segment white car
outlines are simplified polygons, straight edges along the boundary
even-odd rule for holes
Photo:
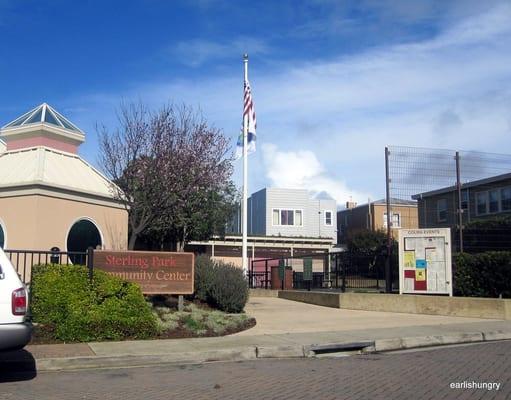
[[[26,287],[21,281],[17,273],[9,260],[0,247],[0,351],[19,349],[23,347],[30,341],[32,333],[32,324],[26,320],[26,316],[28,308],[28,295]]]

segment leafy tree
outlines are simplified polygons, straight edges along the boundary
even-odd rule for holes
[[[230,184],[221,191],[210,190],[206,188],[196,195],[191,195],[179,213],[168,212],[161,215],[141,236],[141,241],[148,247],[181,251],[188,240],[202,240],[207,239],[213,235],[225,236],[226,222],[230,220],[236,211],[239,195],[234,185]]]
[[[121,105],[118,129],[111,133],[105,127],[99,128],[100,148],[100,161],[103,168],[115,183],[112,187],[115,197],[124,204],[129,214],[129,248],[134,249],[138,237],[151,235],[152,239],[160,243],[170,240],[177,243],[177,249],[182,251],[185,241],[205,232],[213,231],[212,222],[219,218],[216,208],[206,208],[217,204],[211,199],[227,199],[232,186],[232,155],[230,151],[229,141],[221,131],[208,125],[200,113],[186,106],[167,105],[156,112],[150,112],[146,107],[140,104]],[[196,228],[197,221],[202,221],[203,229]]]
[[[371,230],[365,230],[352,234],[347,241],[348,249],[354,258],[368,263],[370,269],[377,267],[379,261],[382,263],[387,253],[387,233],[382,230],[373,231]],[[391,245],[391,256],[390,261],[392,270],[391,274],[396,278],[398,275],[398,243],[392,238]]]
[[[371,230],[365,230],[354,233],[350,236],[347,241],[349,251],[366,253],[379,252],[386,247],[387,243],[387,234],[382,230],[373,231]]]

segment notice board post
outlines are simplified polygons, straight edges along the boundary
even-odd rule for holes
[[[401,229],[398,231],[399,245],[399,286],[400,294],[406,293],[415,294],[444,294],[453,295],[452,274],[451,243],[451,237],[450,228],[435,228],[431,229]]]

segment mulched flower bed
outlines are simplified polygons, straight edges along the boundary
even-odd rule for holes
[[[171,339],[226,336],[246,330],[255,326],[256,322],[255,318],[247,317],[242,314],[224,314],[210,307],[208,304],[197,301],[189,301],[185,302],[185,312],[177,312],[177,304],[165,298],[165,301],[153,301],[154,312],[163,327],[160,332],[147,339]],[[65,342],[55,338],[55,327],[50,325],[34,324],[34,328],[32,338],[30,344],[60,344]],[[171,329],[165,329],[166,316],[173,320]],[[208,318],[212,318],[214,330],[211,326],[211,320],[208,324]],[[134,340],[130,337],[126,337],[121,340]]]

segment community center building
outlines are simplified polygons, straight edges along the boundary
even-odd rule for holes
[[[85,134],[75,125],[49,105],[45,103],[29,111],[0,129],[0,246],[7,249],[46,250],[57,248],[62,251],[84,251],[89,247],[109,249],[126,249],[128,237],[128,214],[123,204],[114,197],[113,183],[91,165],[78,155],[78,148],[85,140]]]

